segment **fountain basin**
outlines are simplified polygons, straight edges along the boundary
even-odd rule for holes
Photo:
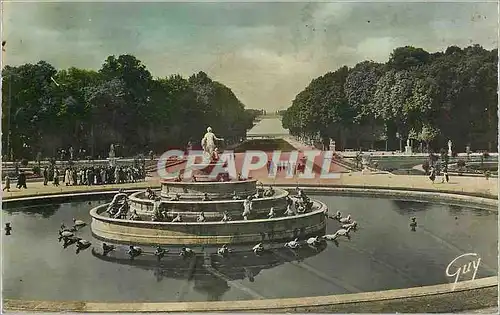
[[[241,280],[248,277],[248,271],[244,269],[251,268],[252,276],[256,276],[261,270],[270,269],[283,264],[295,261],[298,259],[307,259],[321,254],[327,247],[326,243],[318,248],[312,248],[304,245],[300,248],[293,251],[282,246],[271,248],[266,252],[258,256],[248,249],[239,251],[237,248],[233,248],[233,252],[227,257],[223,257],[219,255],[211,248],[204,248],[204,253],[197,253],[195,257],[181,258],[176,251],[169,252],[161,259],[161,263],[158,262],[157,258],[153,253],[153,248],[149,251],[145,250],[142,255],[131,260],[129,255],[124,251],[115,251],[104,255],[101,249],[92,248],[91,252],[93,256],[101,260],[122,265],[137,266],[147,269],[156,269],[160,264],[161,276],[177,279],[185,279],[186,274],[191,269],[195,273],[197,278],[201,276],[211,277],[212,273],[210,267],[219,269],[223,269],[226,277],[232,280]]]
[[[289,240],[298,236],[305,237],[312,235],[324,234],[326,225],[325,211],[327,211],[327,206],[320,202],[316,202],[315,210],[308,213],[289,217],[281,217],[270,219],[263,219],[222,222],[159,222],[137,221],[110,218],[102,215],[107,210],[107,205],[101,205],[92,209],[90,213],[92,220],[91,227],[93,235],[99,239],[121,244],[136,244],[149,245],[153,244],[172,245],[206,245],[239,244],[253,243],[263,241]]]
[[[10,311],[109,312],[211,311],[296,312],[396,312],[455,312],[497,304],[497,221],[496,209],[492,212],[468,208],[467,201],[473,202],[477,197],[453,195],[464,205],[458,207],[434,203],[399,202],[385,191],[380,195],[390,199],[365,198],[360,189],[353,190],[353,194],[348,194],[349,188],[341,188],[346,197],[335,196],[340,188],[313,187],[303,189],[328,205],[332,213],[337,210],[352,214],[361,225],[351,240],[341,239],[339,247],[329,242],[327,248],[316,255],[301,254],[293,261],[267,269],[263,264],[281,260],[281,255],[294,256],[282,249],[276,258],[264,256],[254,260],[251,253],[236,263],[237,254],[226,260],[231,266],[217,267],[217,256],[212,255],[212,262],[217,273],[210,275],[204,270],[203,257],[197,257],[196,264],[191,270],[189,260],[174,261],[180,249],[168,246],[171,255],[159,264],[154,264],[154,257],[138,257],[132,261],[126,259],[127,245],[120,246],[105,259],[95,259],[90,249],[75,256],[74,245],[63,250],[54,235],[61,222],[71,222],[72,217],[87,220],[88,208],[96,206],[102,201],[97,195],[86,194],[66,196],[45,197],[42,204],[28,206],[27,202],[9,200],[10,207],[4,210],[4,221],[13,222],[14,228],[28,227],[32,233],[16,233],[4,239],[4,293],[4,307]],[[445,275],[446,265],[457,256],[472,250],[482,257],[476,281],[458,282],[454,292],[450,290],[454,279]],[[256,276],[253,283],[248,278],[240,281],[238,267],[241,262]],[[79,231],[79,236],[91,241],[98,252],[101,248],[100,242],[92,238],[88,227]],[[417,216],[422,228],[413,233],[407,228],[410,216]],[[332,234],[339,226],[338,221],[328,220],[327,232]],[[34,253],[44,261],[25,258]],[[61,204],[47,204],[48,200],[61,200]],[[453,199],[449,193],[449,197],[439,199],[447,203]],[[415,192],[407,191],[404,197],[409,198]],[[248,251],[254,244],[240,246]],[[419,193],[415,199],[424,200],[425,196]],[[266,270],[258,274],[261,265]],[[140,246],[146,251],[155,250]],[[222,279],[239,279],[226,282]],[[427,191],[426,195],[438,195]],[[459,280],[470,279],[470,275]],[[202,253],[193,246],[196,253]]]

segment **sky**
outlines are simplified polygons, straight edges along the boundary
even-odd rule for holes
[[[431,52],[445,50],[449,45],[466,46],[477,43],[490,50],[498,46],[498,8],[495,2],[430,3],[406,2],[312,2],[273,3],[255,2],[211,2],[183,3],[161,2],[142,3],[134,2],[48,2],[41,0],[37,2],[13,2],[8,0],[3,3],[2,26],[3,39],[7,40],[7,51],[4,55],[4,64],[17,65],[45,60],[59,69],[73,67],[99,69],[108,55],[132,54],[141,60],[155,77],[163,77],[174,74],[180,74],[186,77],[203,70],[213,79],[229,86],[247,108],[264,109],[270,111],[288,108],[295,96],[315,78],[344,65],[352,66],[363,60],[386,62],[394,48],[407,45],[423,48]]]

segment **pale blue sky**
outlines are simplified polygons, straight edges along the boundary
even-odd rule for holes
[[[345,64],[351,66],[363,60],[386,61],[391,51],[397,46],[412,45],[432,51],[441,50],[450,45],[466,46],[477,42],[488,49],[497,48],[497,4],[481,2],[471,3],[361,3],[357,2],[329,3],[165,3],[118,3],[34,2],[3,3],[3,36],[7,41],[7,51],[4,55],[4,63],[14,65],[45,60],[60,69],[72,66],[98,69],[108,55],[131,54],[142,60],[154,76],[161,77],[176,73],[186,76],[198,71],[206,71],[212,78],[229,86],[248,108],[280,109],[288,107],[295,96],[314,78]]]

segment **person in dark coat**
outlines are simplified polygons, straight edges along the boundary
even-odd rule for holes
[[[436,178],[436,172],[434,168],[432,168],[431,170],[431,174],[430,172],[429,178],[432,182],[433,184]]]
[[[44,186],[47,186],[49,180],[49,176],[48,172],[47,167],[44,167],[43,174],[44,182]]]
[[[56,167],[54,170],[53,185],[55,186],[59,186],[59,171]]]
[[[18,177],[18,182],[16,187],[20,189],[20,188],[24,188],[27,189],[26,182],[26,174],[21,170]]]

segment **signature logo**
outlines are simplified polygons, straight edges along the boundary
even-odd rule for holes
[[[457,257],[449,263],[446,269],[446,275],[449,277],[454,277],[453,288],[452,290],[454,290],[458,281],[459,281],[460,277],[469,274],[472,270],[472,278],[469,280],[475,280],[478,269],[480,265],[481,259],[478,254],[474,253],[467,253]],[[462,265],[460,261],[466,262]]]

